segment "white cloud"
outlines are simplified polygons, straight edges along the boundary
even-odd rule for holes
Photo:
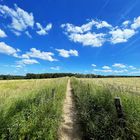
[[[119,74],[124,75],[139,74],[140,69],[132,65],[123,64],[117,63],[116,63],[111,66],[106,65],[101,68],[103,69],[93,69],[93,72],[98,73],[102,73],[100,74],[107,73],[114,75],[118,75]]]
[[[57,59],[53,58],[54,54],[55,53],[50,52],[46,52],[38,50],[35,48],[31,48],[30,51],[25,53],[21,55],[17,54],[21,51],[18,49],[16,49],[10,46],[3,42],[0,42],[0,53],[6,54],[8,55],[12,55],[14,57],[21,59],[23,59],[25,63],[25,60],[29,62],[31,60],[33,63],[33,59],[29,59],[32,58],[36,58],[44,60],[51,61],[51,62],[53,61],[57,61]],[[77,55],[75,51],[73,50],[71,50],[70,53],[72,55]]]
[[[113,73],[117,73],[117,74],[121,73],[125,73],[129,71],[126,69],[122,69],[124,70],[114,70]]]
[[[20,68],[21,68],[26,65],[38,64],[39,62],[37,60],[33,59],[23,59],[19,61],[17,61],[17,64],[19,64],[15,67]]]
[[[30,35],[29,31],[26,31],[25,34],[30,38],[32,38],[31,33]]]
[[[6,34],[1,28],[0,30],[0,38],[4,38],[8,36]]]
[[[111,28],[113,26],[109,24],[105,21],[99,21],[101,22],[96,22],[96,25],[97,29],[104,28],[104,27],[109,28]]]
[[[60,69],[60,67],[58,66],[54,67],[50,67],[50,69],[57,71],[61,70]]]
[[[5,55],[10,55],[17,58],[18,59],[22,59],[19,61],[18,62],[16,66],[16,68],[20,68],[24,66],[25,65],[33,64],[37,64],[40,63],[36,60],[31,58],[36,58],[49,61],[51,62],[54,61],[59,61],[53,57],[54,55],[54,53],[50,52],[46,52],[38,50],[35,48],[31,48],[30,51],[23,54],[19,54],[22,52],[18,49],[16,49],[10,46],[3,42],[0,42],[0,53],[7,54]],[[75,51],[73,50],[71,50],[70,53],[72,55],[77,55]]]
[[[28,28],[29,28],[33,29],[35,24],[35,22],[34,18],[33,13],[30,13],[22,9],[15,4],[14,7],[15,8],[11,8],[5,5],[0,5],[0,15],[4,17],[4,18],[8,18],[11,19],[11,22],[9,26],[8,26],[11,30],[16,36],[20,36],[22,32],[25,32],[26,35],[31,38],[31,36],[28,30]],[[50,22],[44,29],[41,24],[37,22],[36,24],[38,31],[35,32],[40,35],[44,35],[48,34],[48,31],[51,30],[52,26],[52,25]]]
[[[30,51],[22,55],[22,58],[38,58],[43,60],[52,61],[50,62],[54,61],[58,61],[54,58],[53,59],[54,54],[51,52],[46,52],[38,50],[35,48],[31,48]]]
[[[68,33],[83,33],[91,30],[93,26],[95,23],[95,22],[93,19],[92,21],[88,22],[90,23],[84,24],[81,26],[74,26],[73,24],[65,23],[67,24],[62,24],[61,27],[65,29]]]
[[[11,30],[16,36],[20,36],[22,33],[11,29]]]
[[[128,73],[133,75],[133,74],[137,75],[135,74],[139,75],[140,74],[140,70],[135,71],[130,72]]]
[[[60,26],[63,28],[69,33],[84,33],[90,31],[91,31],[94,26],[98,29],[106,27],[106,28],[110,28],[113,26],[109,24],[105,21],[101,21],[91,20],[89,22],[80,26],[76,26],[72,24],[69,23],[63,24]]]
[[[108,66],[103,66],[102,68],[107,70],[112,69]]]
[[[131,26],[132,29],[136,29],[140,27],[140,16],[136,18],[135,17],[133,24]]]
[[[71,41],[80,43],[84,46],[100,47],[104,45],[105,42],[109,42],[113,44],[123,43],[126,42],[137,33],[138,33],[138,30],[136,29],[140,28],[140,16],[136,18],[135,17],[134,21],[127,20],[122,23],[121,25],[113,27],[114,26],[105,21],[96,20],[92,20],[87,23],[80,26],[76,26],[72,24],[69,23],[63,24],[60,26],[64,29],[65,33]],[[99,30],[102,28],[106,28],[106,30]]]
[[[23,68],[23,66],[19,64],[15,66],[17,69]]]
[[[39,30],[35,32],[38,32],[36,33],[40,35],[44,35],[48,34],[48,30],[49,32],[52,28],[52,24],[50,23],[47,25],[46,26],[44,29],[40,23],[36,23],[36,25]]]
[[[92,67],[96,67],[96,65],[94,64],[91,65]]]
[[[137,69],[137,68],[133,66],[129,66],[129,68],[133,70]]]
[[[74,26],[73,24],[65,23],[67,24],[62,24],[61,27],[65,29],[66,33],[67,36],[68,34],[69,39],[72,41],[76,42],[81,43],[85,46],[89,46],[98,47],[102,46],[105,41],[106,41],[105,36],[107,34],[101,33],[99,33],[91,32],[94,25],[97,29],[99,29],[104,27],[108,28],[112,27],[111,25],[104,21],[98,21],[92,20],[86,24],[84,24],[81,26]]]
[[[125,27],[126,27],[132,22],[128,20],[125,21],[121,24]]]
[[[110,69],[103,69],[105,70],[99,69],[93,69],[94,72],[98,72],[107,73],[111,73],[113,71]]]
[[[4,5],[0,5],[0,12],[3,17],[7,18],[11,18],[11,23],[9,27],[12,29],[10,30],[19,35],[20,35],[20,32],[27,30],[28,27],[33,28],[34,24],[34,18],[32,13],[27,13],[29,12],[25,11],[17,6],[16,4],[14,8],[14,9],[7,7],[9,6]]]
[[[120,74],[128,72],[128,70],[127,69],[119,70],[105,69],[93,69],[94,72],[109,73],[114,74]]]
[[[102,46],[105,41],[105,34],[101,33],[97,34],[95,33],[91,33],[89,32],[85,34],[81,34],[73,33],[69,35],[70,40],[75,41],[73,42],[78,42],[83,44],[83,46],[89,46],[98,47]]]
[[[111,73],[113,71],[111,69],[107,69],[105,70],[101,70],[106,73]]]
[[[68,50],[60,49],[56,49],[56,51],[58,51],[60,56],[67,58],[71,56],[78,56],[78,52],[79,51],[75,50],[70,49],[68,52]]]
[[[110,41],[114,44],[125,42],[127,42],[129,38],[130,38],[136,33],[135,30],[131,29],[122,29],[124,30],[120,29],[117,29],[113,30],[109,32],[112,36]]]
[[[118,63],[116,63],[112,65],[113,67],[120,68],[126,68],[126,65]]]
[[[1,53],[14,56],[16,57],[17,56],[17,52],[21,51],[18,49],[16,49],[10,46],[3,42],[0,42],[0,53]]]

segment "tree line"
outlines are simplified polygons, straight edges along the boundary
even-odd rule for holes
[[[0,75],[0,80],[7,80],[22,79],[38,79],[53,78],[66,77],[66,76],[70,77],[85,78],[108,78],[123,77],[140,77],[140,76],[120,76],[112,75],[106,76],[102,75],[88,74],[72,73],[48,73],[36,74],[32,73],[28,73],[24,76],[16,75]]]

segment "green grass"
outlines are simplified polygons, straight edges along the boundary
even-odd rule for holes
[[[83,138],[89,140],[89,139],[98,140],[140,140],[140,98],[139,89],[138,87],[135,95],[135,88],[133,94],[131,88],[129,88],[130,85],[135,87],[136,84],[138,85],[139,79],[119,79],[79,79],[73,78],[71,81],[79,117],[78,116],[83,132]],[[61,120],[62,112],[62,108],[65,95],[67,82],[68,78],[56,78],[58,79],[36,80],[26,80],[4,81],[0,81],[0,139],[3,140],[9,139],[12,140],[54,140],[58,139],[57,133]],[[126,126],[123,128],[119,126],[115,107],[113,98],[117,96],[121,97],[123,108],[125,114],[125,118]],[[55,98],[53,98],[52,93],[53,88],[55,91]],[[125,88],[121,87],[125,84]]]
[[[106,140],[139,140],[140,138],[140,96],[122,90],[115,85],[109,84],[105,84],[101,85],[101,82],[99,85],[98,81],[94,80],[90,80],[78,79],[73,78],[72,81],[72,86],[78,112],[79,117],[78,117],[83,131],[84,139]],[[118,120],[114,103],[114,97],[115,97],[118,96],[121,98],[124,111],[125,115],[125,120],[126,124],[125,128],[123,128],[118,124]]]
[[[65,95],[66,90],[67,78],[63,78],[59,79],[39,80],[29,80],[5,81],[1,81],[0,84],[0,139],[5,140],[5,139],[16,140],[22,140],[26,139],[35,140],[53,140],[57,139],[57,133],[59,125],[61,118],[63,102]],[[55,98],[52,97],[52,89],[55,89]]]

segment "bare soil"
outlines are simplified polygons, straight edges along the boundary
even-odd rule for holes
[[[80,128],[77,120],[77,116],[76,112],[75,103],[74,103],[72,91],[70,83],[70,79],[69,78],[67,86],[66,97],[64,102],[63,113],[63,120],[60,127],[59,132],[59,140],[82,140]]]

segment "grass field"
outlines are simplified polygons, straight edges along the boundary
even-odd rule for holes
[[[118,88],[116,89],[120,88],[120,90],[131,92],[140,93],[140,78],[101,78],[97,79],[92,79],[93,83],[94,81],[95,83],[103,86],[103,85],[105,86],[109,86],[113,85],[111,86]]]
[[[67,78],[62,78],[60,79],[38,80],[26,80],[4,81],[0,81],[0,139],[20,140],[27,139],[38,139],[42,140],[44,139],[51,140],[55,140],[57,137],[57,132],[61,117],[62,111],[63,100],[65,96],[67,80]],[[55,96],[53,96],[52,91],[53,90],[54,90]]]
[[[73,78],[72,81],[72,86],[78,112],[80,124],[82,129],[84,133],[84,137],[85,139],[106,140],[139,140],[140,138],[140,98],[139,94],[135,93],[135,89],[132,94],[132,89],[128,86],[134,86],[132,87],[139,86],[140,82],[140,79],[136,78],[130,78],[132,79],[126,78],[121,78],[107,79],[109,78],[103,79],[79,79]],[[118,97],[118,96],[121,98],[124,112],[125,114],[125,121],[126,125],[123,129],[118,122],[120,121],[117,117],[117,115],[114,103],[114,97]],[[124,87],[125,84],[125,89]]]
[[[71,78],[71,84],[75,102],[76,102],[76,108],[78,112],[78,117],[81,128],[83,132],[83,138],[87,140],[140,140],[140,78],[107,78],[85,79]],[[58,129],[60,124],[62,120],[62,108],[64,101],[66,90],[68,78],[55,78],[57,79],[29,80],[20,80],[0,81],[0,139],[5,140],[44,140],[58,140]],[[125,125],[123,128],[119,123],[120,121],[117,116],[116,109],[114,103],[114,97],[120,97],[121,99],[124,112],[125,116]]]

